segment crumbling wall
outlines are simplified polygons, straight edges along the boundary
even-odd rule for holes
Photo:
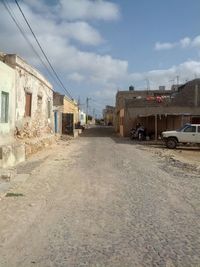
[[[53,132],[53,95],[52,89],[45,82],[41,80],[37,77],[28,72],[24,68],[16,66],[16,129],[15,133],[16,137],[21,138],[27,138],[40,137],[45,134]],[[31,94],[31,98],[30,115],[26,115],[26,93]]]

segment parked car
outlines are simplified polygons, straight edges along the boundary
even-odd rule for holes
[[[169,149],[173,149],[176,148],[177,145],[181,143],[184,144],[191,143],[195,143],[199,145],[200,145],[200,124],[185,124],[181,129],[172,131],[166,131],[162,132],[162,138]]]

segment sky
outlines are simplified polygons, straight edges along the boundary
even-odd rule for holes
[[[164,85],[168,89],[175,83],[182,83],[200,76],[200,0],[121,0],[110,1],[102,0],[18,0],[19,4],[50,61],[63,83],[74,99],[80,100],[81,108],[85,109],[86,98],[89,98],[90,112],[100,115],[104,105],[115,105],[115,96],[118,90],[127,90],[131,84],[136,90],[149,89],[158,89],[159,85]],[[50,76],[18,29],[5,8],[1,0],[0,7],[0,50],[5,53],[17,54],[24,58],[27,62],[37,68],[53,85],[55,91],[65,93],[64,89]],[[40,55],[42,55],[14,0],[4,0],[12,13],[25,32],[26,36]]]

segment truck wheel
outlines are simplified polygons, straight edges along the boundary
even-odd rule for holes
[[[172,149],[176,148],[177,144],[177,140],[174,138],[168,138],[166,142],[166,144],[167,148]]]

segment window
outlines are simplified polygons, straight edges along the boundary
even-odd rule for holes
[[[196,126],[189,126],[185,128],[184,131],[185,132],[196,132]]]
[[[200,126],[198,126],[198,131],[200,134]]]
[[[2,92],[1,95],[1,122],[4,123],[8,123],[8,116],[9,100],[9,93],[5,92]]]
[[[32,94],[31,93],[27,93],[26,91],[25,95],[26,99],[25,110],[25,116],[31,117],[31,108],[32,98]]]

